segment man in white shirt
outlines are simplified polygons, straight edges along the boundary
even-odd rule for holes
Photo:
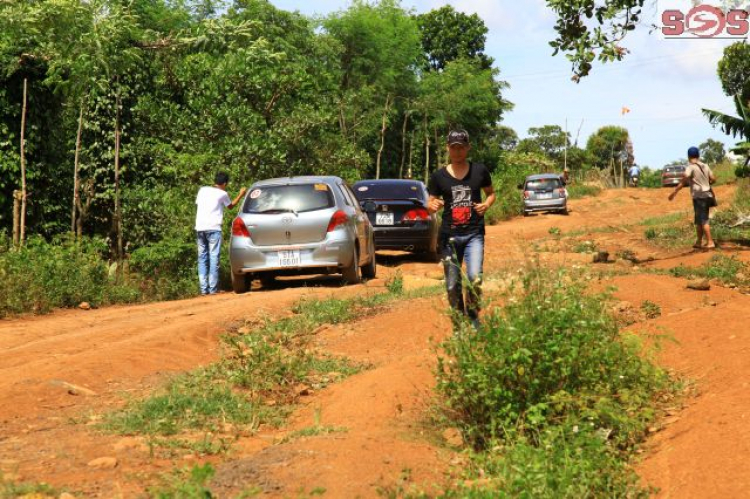
[[[237,205],[246,192],[245,187],[241,188],[239,193],[235,199],[231,200],[226,192],[229,176],[223,172],[218,172],[215,177],[215,185],[201,187],[196,198],[197,210],[195,228],[197,235],[198,257],[198,272],[201,295],[216,294],[218,291],[220,250],[222,242],[222,234],[223,212],[225,207],[230,209]]]

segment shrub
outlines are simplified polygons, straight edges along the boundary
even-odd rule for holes
[[[577,199],[589,196],[596,196],[601,192],[601,188],[599,186],[583,184],[572,184],[567,187],[569,199]]]
[[[439,359],[438,389],[444,397],[448,412],[475,448],[485,448],[489,442],[512,438],[517,434],[535,435],[554,424],[585,424],[607,433],[618,445],[626,447],[636,442],[654,413],[648,406],[657,392],[667,387],[668,377],[641,355],[640,344],[634,336],[622,336],[606,309],[606,301],[600,296],[586,296],[582,283],[564,274],[538,268],[530,270],[524,278],[520,296],[510,299],[503,311],[495,311],[477,333],[457,336],[444,344],[445,356]]]

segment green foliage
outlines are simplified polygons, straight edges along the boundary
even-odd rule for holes
[[[269,417],[269,410],[249,401],[241,395],[235,393],[224,383],[219,384],[210,378],[212,374],[210,370],[181,377],[172,382],[165,392],[143,401],[130,403],[124,410],[111,416],[104,427],[109,430],[122,434],[173,435],[187,429],[216,431],[222,421],[252,426]]]
[[[716,255],[699,267],[688,267],[681,264],[677,267],[670,268],[669,272],[673,277],[692,278],[697,277],[711,279],[716,279],[724,285],[747,286],[750,282],[750,267],[745,263],[733,256]]]
[[[627,130],[621,127],[613,126],[606,126],[600,128],[593,134],[588,139],[586,147],[587,152],[592,156],[595,166],[600,169],[608,169],[613,161],[617,163],[619,155],[626,150],[629,138],[629,134]]]
[[[195,465],[190,469],[184,468],[167,475],[162,478],[162,485],[153,488],[149,490],[151,497],[158,499],[209,499],[213,496],[211,491],[208,487],[208,483],[215,473],[213,466],[209,463],[201,465]]]
[[[647,319],[654,319],[661,316],[661,307],[657,304],[649,300],[644,300],[641,305],[641,310],[644,314]]]
[[[750,106],[750,45],[743,42],[737,42],[724,48],[723,58],[719,61],[717,72],[722,85],[722,89],[727,96],[739,96],[741,100],[746,106]]]
[[[42,498],[58,496],[60,493],[57,489],[45,483],[33,483],[29,482],[17,483],[12,482],[4,478],[2,472],[0,472],[0,499],[14,499],[22,497],[37,497]]]
[[[439,359],[438,389],[444,399],[447,413],[474,448],[485,449],[495,440],[510,441],[518,434],[526,435],[533,442],[545,429],[558,425],[568,428],[584,426],[607,436],[613,446],[629,449],[642,437],[646,424],[654,418],[653,404],[655,396],[669,387],[667,375],[644,357],[638,338],[621,334],[606,308],[607,299],[584,293],[585,283],[566,274],[533,267],[523,278],[522,289],[510,297],[505,308],[492,314],[476,334],[456,336],[444,345],[445,355]]]
[[[653,170],[647,167],[641,168],[641,172],[638,185],[638,186],[648,188],[662,188],[661,179],[662,170]]]
[[[398,295],[403,293],[403,276],[399,268],[392,276],[387,279],[386,284],[386,288],[390,293]]]
[[[577,82],[591,71],[595,58],[604,63],[621,60],[629,52],[620,45],[621,40],[636,27],[642,15],[642,10],[645,0],[606,0],[598,3],[593,0],[546,0],[547,6],[555,12],[557,19],[555,26],[557,37],[550,44],[554,49],[553,56],[562,51],[571,62],[574,74],[573,80]]]
[[[417,15],[416,19],[421,33],[421,42],[427,61],[427,70],[440,71],[445,69],[448,63],[463,58],[477,60],[481,69],[489,69],[492,65],[493,59],[484,53],[486,37],[488,30],[483,21],[477,14],[468,15],[457,11],[449,4],[424,14]]]
[[[554,171],[555,165],[551,160],[542,154],[508,152],[501,155],[499,164],[492,174],[493,184],[497,197],[496,201],[485,215],[485,221],[489,224],[494,224],[498,222],[522,214],[523,204],[522,194],[518,187],[525,179],[529,175]]]
[[[698,146],[701,154],[701,160],[706,163],[712,166],[719,164],[725,159],[726,151],[722,142],[709,138]]]
[[[569,199],[578,199],[586,197],[596,196],[600,193],[602,189],[598,186],[594,185],[590,185],[579,183],[574,183],[576,184],[568,185],[567,187]]]

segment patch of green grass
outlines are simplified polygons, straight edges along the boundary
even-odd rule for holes
[[[329,426],[323,425],[315,425],[298,430],[285,437],[280,443],[287,443],[302,438],[342,433],[348,432],[348,428],[344,427]]]
[[[597,251],[597,246],[595,241],[589,240],[583,241],[577,241],[575,245],[572,247],[572,251],[576,253],[593,253]]]
[[[683,220],[686,219],[686,212],[678,212],[674,213],[660,216],[647,218],[640,222],[640,224],[649,227],[651,227],[674,224]]]
[[[131,402],[123,410],[108,416],[102,426],[106,430],[124,434],[142,434],[168,436],[196,430],[216,432],[226,423],[254,429],[261,423],[279,425],[298,398],[297,388],[303,386],[317,390],[362,371],[369,366],[353,363],[348,359],[331,356],[315,350],[312,345],[315,330],[323,325],[350,322],[377,311],[392,301],[430,296],[440,291],[439,285],[429,288],[400,293],[391,292],[347,299],[303,300],[292,307],[293,315],[277,320],[266,320],[253,328],[246,327],[224,336],[225,356],[219,363],[174,379],[163,391],[144,400]]]
[[[194,440],[175,438],[165,438],[153,437],[148,440],[148,444],[152,455],[159,452],[160,456],[171,458],[187,452],[202,456],[207,456],[223,454],[227,453],[231,448],[237,437],[230,437],[228,438],[218,437],[210,433],[205,433],[202,438]]]
[[[208,483],[215,473],[214,468],[208,463],[201,465],[197,465],[190,469],[187,468],[176,470],[169,474],[163,476],[161,484],[149,490],[150,497],[157,499],[207,499],[213,497],[211,491],[208,487]]]
[[[403,293],[403,276],[399,268],[392,276],[387,279],[386,283],[386,287],[388,291],[392,294],[399,295]]]
[[[559,227],[553,226],[548,229],[548,233],[551,235],[556,236],[560,236],[562,233],[561,229]]]
[[[666,372],[655,365],[638,336],[621,333],[610,312],[608,295],[587,295],[585,279],[561,270],[557,272],[537,267],[527,269],[520,288],[509,292],[504,308],[494,310],[476,333],[456,335],[444,344],[437,371],[437,388],[442,398],[445,417],[451,427],[458,427],[473,450],[473,465],[463,486],[445,493],[443,497],[637,497],[645,494],[627,463],[629,455],[645,435],[647,426],[655,419],[660,401],[671,398],[676,388]],[[480,477],[475,487],[470,481]]]
[[[657,304],[649,300],[644,300],[641,305],[641,311],[643,312],[647,319],[654,319],[661,316],[661,307]]]
[[[13,499],[21,497],[32,497],[40,499],[45,498],[56,498],[60,495],[60,491],[45,483],[35,483],[27,482],[17,483],[5,479],[0,471],[0,499]]]
[[[234,392],[228,382],[217,377],[215,369],[209,369],[181,376],[170,383],[164,392],[141,401],[132,402],[123,410],[109,416],[103,426],[106,430],[128,435],[141,434],[170,436],[185,430],[201,430],[216,431],[223,422],[254,426],[275,416],[278,411],[265,407],[258,401]]]
[[[699,267],[688,267],[681,264],[668,270],[669,274],[675,277],[682,278],[699,278],[716,279],[724,285],[746,286],[750,285],[750,269],[747,264],[741,261],[735,256],[714,255],[711,259]]]
[[[579,199],[585,197],[595,196],[599,194],[602,189],[597,186],[581,184],[574,184],[567,186],[569,196],[569,199]]]

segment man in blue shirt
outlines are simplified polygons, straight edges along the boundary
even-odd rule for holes
[[[629,168],[628,172],[631,184],[635,187],[637,187],[640,174],[640,170],[641,171],[639,166],[635,164],[634,164]]]

